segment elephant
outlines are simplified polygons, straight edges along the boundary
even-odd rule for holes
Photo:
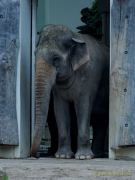
[[[31,156],[37,157],[37,152],[39,148],[48,113],[50,97],[51,92],[53,93],[54,105],[54,109],[58,130],[58,149],[55,155],[56,158],[63,158],[67,159],[75,157],[75,159],[91,159],[95,156],[91,149],[89,141],[89,131],[90,119],[92,112],[94,101],[97,95],[97,92],[99,88],[102,77],[105,71],[108,67],[109,59],[109,52],[107,47],[102,43],[97,41],[96,39],[89,35],[80,34],[72,31],[67,27],[63,25],[55,25],[51,24],[43,27],[39,35],[39,40],[35,52],[36,63],[35,82],[35,113],[36,115],[34,135],[31,150]],[[74,154],[71,149],[70,126],[71,122],[69,106],[70,102],[74,105],[77,121],[78,134],[77,135],[77,151],[74,156]]]

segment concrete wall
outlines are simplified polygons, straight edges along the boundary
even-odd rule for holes
[[[11,158],[21,158],[26,157],[29,155],[30,145],[30,84],[31,86],[30,75],[31,71],[30,70],[31,63],[30,65],[31,57],[31,1],[29,0],[17,0],[19,4],[20,8],[19,10],[20,14],[19,19],[19,39],[18,37],[19,45],[19,54],[17,58],[17,72],[16,93],[16,107],[14,107],[17,111],[18,134],[19,138],[19,145],[17,146],[4,146],[0,147],[0,157]],[[16,0],[12,0],[13,2]]]

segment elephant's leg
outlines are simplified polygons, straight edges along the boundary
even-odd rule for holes
[[[54,108],[56,119],[58,130],[58,150],[55,155],[56,158],[64,158],[68,159],[73,157],[73,151],[72,153],[71,148],[70,131],[70,117],[69,106],[68,102],[64,101],[64,100],[56,95],[54,95]]]
[[[56,121],[54,111],[54,105],[53,101],[54,102],[53,98],[53,94],[51,92],[50,101],[48,116],[47,121],[48,121],[48,125],[50,133],[51,139],[51,146],[48,151],[48,154],[51,156],[55,154],[58,148],[58,134]]]
[[[76,159],[89,159],[93,158],[93,154],[91,150],[89,138],[90,138],[89,134],[90,119],[90,115],[92,107],[92,103],[87,95],[83,97],[79,97],[79,100],[75,103],[75,107],[77,116],[78,128],[78,147],[77,152],[75,156]]]
[[[107,157],[108,147],[107,148],[108,140],[107,134],[108,122],[108,116],[103,114],[97,114],[92,116],[92,120],[91,124],[93,129],[93,133],[92,150],[94,154],[94,157],[98,158]]]

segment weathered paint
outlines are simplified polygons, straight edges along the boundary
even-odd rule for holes
[[[135,77],[135,30],[134,32],[135,26],[135,5],[134,0],[127,1],[117,0],[113,0],[111,11],[111,61],[110,84],[110,149],[116,150],[124,146],[135,146]]]
[[[16,14],[9,14],[10,18],[7,22],[9,29],[5,29],[4,33],[8,32],[6,38],[7,36],[7,43],[10,38],[10,35],[14,35],[13,37],[17,39],[17,47],[15,46],[16,51],[15,51],[13,47],[9,52],[13,54],[16,52],[16,55],[10,62],[14,61],[14,67],[16,71],[14,73],[14,81],[12,82],[7,82],[15,89],[11,88],[8,88],[10,93],[10,95],[13,90],[14,94],[12,97],[14,104],[11,102],[13,105],[14,111],[11,111],[10,107],[5,107],[8,109],[7,114],[7,115],[11,113],[11,114],[16,113],[16,115],[14,119],[14,125],[12,122],[11,115],[9,115],[9,121],[11,121],[11,123],[10,124],[6,124],[8,128],[4,131],[5,133],[5,137],[3,133],[4,138],[6,137],[12,140],[16,137],[12,134],[14,130],[17,134],[19,141],[20,142],[10,144],[11,146],[1,146],[0,144],[0,157],[9,158],[23,158],[28,156],[29,155],[30,147],[30,90],[31,90],[30,86],[31,84],[30,79],[31,73],[30,75],[31,69],[30,71],[31,62],[30,64],[31,58],[31,0],[5,0],[1,0],[0,4],[4,6],[5,4],[6,9],[9,9],[9,7],[12,3],[14,10]],[[12,25],[11,20],[15,23],[16,27],[15,31],[13,31],[14,33],[15,34],[11,33],[13,29]],[[0,126],[3,127],[3,121],[0,121]],[[10,100],[7,99],[7,104],[10,104]],[[3,48],[0,52],[6,50],[6,48]],[[7,69],[10,69],[10,63],[7,67]],[[2,27],[0,27],[0,36],[2,31],[1,30]],[[17,146],[12,146],[13,145],[19,145]],[[33,0],[33,4],[35,1]],[[18,126],[18,128],[15,127]],[[11,79],[12,75],[10,78]],[[0,136],[1,138],[1,133]]]
[[[18,136],[18,128],[16,112],[16,89],[17,67],[18,56],[19,46],[19,0],[1,0],[0,3],[0,144],[14,145],[18,145],[19,141]]]

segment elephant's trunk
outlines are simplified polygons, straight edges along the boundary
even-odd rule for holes
[[[42,136],[43,131],[45,127],[46,119],[47,119],[48,111],[50,96],[51,89],[56,77],[56,73],[55,68],[48,64],[44,61],[41,59],[42,60],[38,60],[36,66],[36,70],[35,81],[36,79],[35,88],[35,108],[36,114],[35,112],[36,117],[35,124],[34,136],[31,151],[31,156],[37,157],[37,152],[39,149],[40,144]]]

